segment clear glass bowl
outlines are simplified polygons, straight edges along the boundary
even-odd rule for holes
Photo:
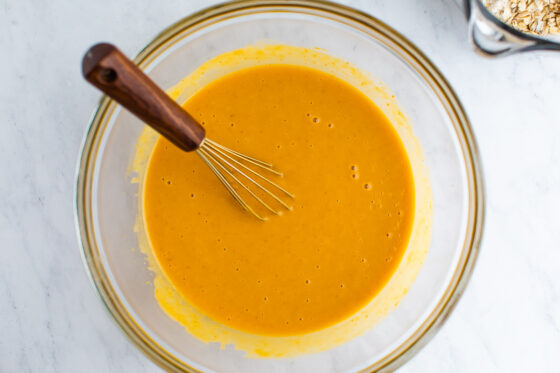
[[[330,54],[348,61],[382,81],[395,94],[423,148],[434,196],[432,241],[424,264],[415,282],[397,308],[372,330],[345,344],[324,352],[285,359],[246,359],[240,351],[201,342],[188,334],[183,327],[168,317],[157,304],[150,281],[152,276],[141,253],[130,249],[137,247],[137,236],[133,231],[138,205],[137,186],[131,183],[127,172],[143,124],[107,97],[103,97],[93,117],[84,141],[78,168],[76,190],[76,221],[84,259],[94,285],[110,313],[130,340],[157,364],[170,371],[255,372],[320,372],[390,371],[401,365],[423,346],[443,322],[464,289],[476,259],[483,223],[483,189],[480,162],[470,125],[461,105],[447,82],[429,60],[405,38],[375,18],[347,7],[324,2],[304,1],[240,1],[216,6],[191,15],[165,30],[136,57],[135,61],[156,83],[165,88],[171,87],[198,66],[216,55],[266,39],[285,44],[326,50]]]

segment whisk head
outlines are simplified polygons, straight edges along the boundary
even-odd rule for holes
[[[290,210],[293,209],[277,195],[281,194],[293,199],[295,196],[283,188],[273,181],[257,172],[256,168],[282,177],[282,173],[275,170],[271,164],[262,161],[245,155],[219,144],[205,137],[196,152],[214,173],[239,204],[246,210],[262,221],[267,219],[260,215],[251,205],[247,200],[242,197],[238,190],[240,188],[246,192],[251,199],[267,209],[267,210],[276,215],[280,214],[280,210],[273,208],[269,203],[275,200],[275,204]],[[270,202],[263,200],[265,196],[269,197]],[[269,190],[271,189],[275,190],[276,194]]]

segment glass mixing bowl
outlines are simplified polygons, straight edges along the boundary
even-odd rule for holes
[[[201,342],[187,333],[182,326],[169,318],[159,307],[150,284],[152,276],[141,253],[130,248],[137,247],[137,237],[133,230],[138,207],[137,185],[131,184],[127,169],[135,154],[136,141],[143,129],[142,123],[108,98],[103,97],[92,119],[84,141],[78,168],[76,190],[76,222],[85,262],[93,283],[106,307],[123,331],[137,347],[161,367],[170,371],[253,372],[321,372],[390,371],[401,365],[424,345],[444,321],[464,289],[477,257],[483,222],[483,187],[480,162],[469,122],[459,101],[447,82],[429,60],[405,38],[375,18],[350,8],[326,2],[304,1],[256,1],[248,0],[215,6],[187,17],[164,31],[135,57],[135,62],[160,86],[168,89],[204,62],[219,54],[263,40],[310,48],[319,47],[336,57],[346,60],[379,79],[394,93],[423,149],[433,191],[433,231],[429,251],[418,277],[398,307],[371,330],[345,344],[324,352],[283,359],[247,359],[241,351]]]

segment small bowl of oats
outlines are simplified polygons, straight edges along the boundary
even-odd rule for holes
[[[463,7],[469,21],[469,35],[472,45],[478,53],[487,56],[498,56],[527,51],[544,50],[560,51],[560,0],[457,0]]]

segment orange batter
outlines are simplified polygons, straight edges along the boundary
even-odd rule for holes
[[[208,136],[217,142],[254,157],[272,162],[286,177],[276,179],[294,194],[293,209],[263,223],[241,208],[197,155],[183,152],[163,138],[158,140],[150,160],[144,186],[144,218],[152,248],[166,275],[187,301],[216,321],[236,329],[257,334],[274,336],[303,334],[328,327],[350,316],[369,302],[385,285],[395,270],[408,244],[414,216],[414,183],[408,157],[396,132],[382,112],[364,95],[348,83],[321,71],[299,66],[275,64],[247,68],[222,77],[201,89],[184,104],[185,108],[206,127]]]

